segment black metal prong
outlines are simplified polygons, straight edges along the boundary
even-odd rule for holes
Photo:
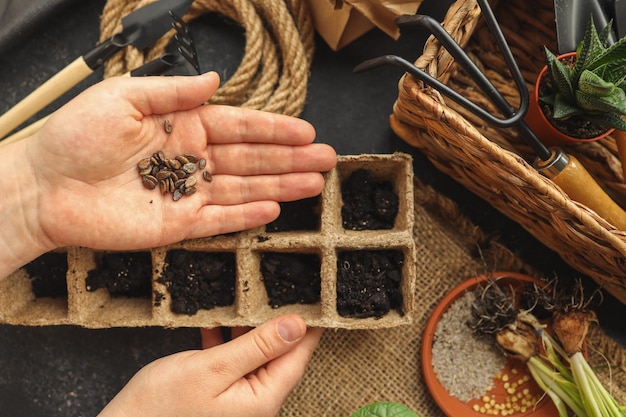
[[[177,50],[180,55],[185,58],[186,61],[193,66],[197,74],[201,73],[197,54],[192,34],[190,29],[186,22],[183,19],[171,12],[170,13],[173,20],[172,26],[176,31],[174,38],[177,43]]]

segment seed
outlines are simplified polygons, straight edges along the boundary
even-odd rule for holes
[[[169,191],[169,184],[167,180],[161,180],[160,182],[159,180],[159,185],[161,194],[164,195],[168,193]]]
[[[142,176],[148,175],[152,173],[152,166],[150,166],[144,169],[139,171],[139,174]]]
[[[142,171],[148,168],[151,168],[151,159],[149,158],[143,158],[137,165],[138,169],[141,171]]]
[[[183,193],[179,190],[181,189],[178,189],[174,191],[173,196],[173,200],[176,201],[180,200],[181,197],[182,199]]]
[[[169,134],[170,133],[172,132],[172,126],[171,122],[167,119],[165,119],[164,124],[164,128],[165,132]]]
[[[168,167],[172,169],[173,170],[177,170],[181,168],[182,164],[178,160],[174,159],[168,159],[167,163]]]
[[[184,191],[184,193],[186,196],[190,196],[194,194],[197,191],[195,186],[191,186],[193,187],[186,187]]]
[[[203,179],[208,182],[211,182],[213,178],[212,179],[212,174],[208,171],[203,171],[202,174]]]
[[[142,177],[142,182],[145,188],[150,189],[150,190],[155,188],[158,182],[158,181],[155,177],[148,175],[146,175]]]
[[[196,186],[198,179],[192,175],[198,170],[198,163],[205,168],[207,163],[205,159],[199,160],[194,154],[184,154],[171,158],[167,158],[161,149],[148,157],[140,160],[137,165],[144,187],[151,189],[158,187],[162,195],[172,193],[175,202],[186,195],[188,196],[192,195],[197,191]],[[203,171],[203,178],[209,182],[213,178],[209,172]]]
[[[196,172],[197,171],[197,167],[195,163],[187,162],[189,163],[184,164],[182,168],[183,171],[189,174],[192,174]]]
[[[207,162],[206,159],[203,158],[198,161],[198,167],[200,170],[204,170],[206,166]]]
[[[196,185],[197,184],[197,180],[196,177],[190,177],[186,179],[185,184],[184,184],[186,188],[192,187]]]
[[[160,180],[164,180],[170,177],[170,173],[172,172],[166,169],[162,169],[156,174],[156,178]]]

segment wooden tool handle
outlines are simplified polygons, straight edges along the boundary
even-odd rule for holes
[[[551,178],[553,182],[559,186],[569,195],[571,199],[585,205],[620,230],[626,230],[626,212],[610,198],[591,176],[579,161],[571,155],[568,155],[569,161],[567,165],[562,171]]]
[[[618,151],[618,155],[620,160],[622,164],[622,169],[625,182],[626,180],[626,131],[615,130],[613,134],[614,139],[615,139]]]
[[[10,136],[0,140],[0,147],[4,146],[17,141],[25,138],[33,134],[39,130],[48,119],[51,116],[47,116],[31,124],[15,133]]]
[[[79,57],[58,73],[51,78],[16,105],[0,117],[0,138],[2,138],[25,121],[66,92],[82,80],[91,74],[93,71],[85,62],[83,58]]]

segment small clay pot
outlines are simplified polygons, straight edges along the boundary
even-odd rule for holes
[[[524,120],[539,139],[547,146],[558,146],[578,143],[593,142],[604,138],[612,133],[615,129],[609,129],[604,133],[596,137],[583,139],[572,137],[555,128],[548,120],[543,112],[539,103],[539,99],[538,94],[540,82],[548,70],[547,66],[544,66],[537,77],[534,90],[531,96],[528,110]],[[559,60],[576,55],[576,52],[570,52],[557,57]]]
[[[531,282],[543,285],[542,281],[520,273],[502,271],[473,277],[462,282],[448,293],[443,298],[435,308],[428,320],[423,334],[421,356],[422,373],[427,387],[433,398],[446,416],[451,417],[461,416],[466,417],[482,417],[486,415],[476,410],[475,405],[484,405],[479,398],[466,403],[461,401],[450,394],[438,379],[432,364],[433,357],[432,347],[438,322],[451,304],[452,304],[467,291],[472,291],[491,280],[495,280],[519,288],[525,283]],[[528,411],[511,414],[516,417],[552,417],[558,415],[556,408],[551,400],[546,395],[533,407],[529,407]],[[520,380],[524,375],[531,375],[523,363],[515,363],[516,359],[509,359],[500,373],[509,375],[512,380]],[[494,385],[486,395],[504,398],[507,394],[506,388],[501,379],[497,381],[494,374]],[[536,395],[541,396],[543,392],[533,380],[526,383]],[[511,371],[516,367],[516,372]],[[466,366],[474,366],[473,363]]]

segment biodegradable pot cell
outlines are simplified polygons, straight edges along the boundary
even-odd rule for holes
[[[320,274],[321,265],[319,257],[315,254],[285,253],[269,252],[261,254],[260,263],[262,278],[267,295],[269,305],[276,308],[291,304],[317,304],[320,300],[321,283]]]
[[[96,267],[88,272],[85,284],[88,291],[95,291],[102,288],[106,289],[112,297],[118,297],[122,296],[140,298],[150,298],[151,294],[152,266],[151,256],[150,252],[111,252],[100,254],[96,262]]]
[[[294,231],[318,231],[320,227],[320,196],[314,197],[291,202],[280,203],[281,212],[278,218],[274,221],[266,225],[265,229],[267,233]]]
[[[361,318],[373,317],[380,318],[386,315],[392,310],[396,310],[398,314],[403,315],[402,304],[402,289],[401,285],[404,256],[402,252],[390,250],[367,250],[357,251],[341,252],[338,257],[337,266],[337,309],[339,314],[344,317]]]
[[[162,276],[157,280],[166,286],[171,299],[171,310],[175,313],[193,315],[200,309],[209,310],[214,308],[233,305],[235,297],[235,273],[236,267],[235,254],[226,252],[209,252],[178,250],[172,250],[167,253]]]
[[[399,197],[393,187],[392,182],[387,179],[379,180],[372,178],[372,173],[363,167],[351,173],[341,184],[342,206],[342,223],[344,228],[352,230],[370,230],[389,229],[393,228],[396,216],[398,212]]]
[[[68,270],[67,254],[60,252],[50,252],[42,255],[24,266],[24,269],[30,277],[32,286],[33,293],[36,298],[57,298],[61,297],[66,298],[68,295],[66,278]]]
[[[413,166],[410,154],[338,156],[337,167],[324,174],[325,184],[321,196],[282,205],[283,213],[273,224],[235,233],[184,241],[143,251],[123,253],[98,251],[76,247],[67,249],[67,297],[59,299],[54,310],[46,302],[34,301],[31,280],[22,269],[0,284],[0,297],[4,294],[16,301],[0,303],[0,322],[30,325],[72,324],[92,328],[151,326],[178,327],[257,326],[278,315],[293,313],[301,315],[309,326],[354,329],[387,328],[409,323],[413,319],[417,256],[414,238]],[[368,254],[392,252],[398,261],[390,273],[385,266],[384,279],[376,285],[385,287],[384,295],[378,297],[385,303],[371,303],[379,307],[392,300],[389,305],[372,313],[339,313],[338,303],[347,288],[338,275],[339,258],[348,254]],[[369,228],[344,227],[341,211],[352,205],[351,199],[368,201],[367,205],[356,204],[355,208],[371,207],[373,195],[375,211],[385,214],[368,223]],[[379,266],[371,266],[370,259],[364,261],[366,275],[377,276],[382,272]],[[130,282],[141,283],[139,293],[130,290]],[[360,180],[349,186],[353,178],[366,178],[366,187]],[[394,284],[392,293],[388,289],[390,276]],[[111,268],[111,259],[115,259],[116,268]],[[109,279],[96,278],[105,275],[109,273]],[[201,186],[212,187],[208,181]]]

